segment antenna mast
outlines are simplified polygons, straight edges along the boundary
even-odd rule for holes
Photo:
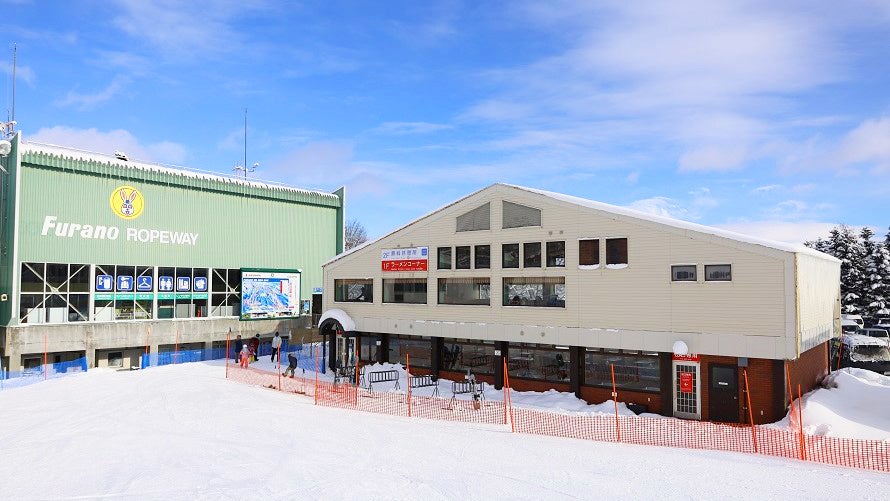
[[[7,132],[11,134],[14,130],[15,124],[15,106],[16,88],[17,48],[17,44],[14,44],[13,69],[12,96],[12,114],[11,119],[9,123],[9,128]]]
[[[245,169],[245,177],[246,179],[247,167],[247,108],[245,108],[244,113],[244,161],[243,165]]]

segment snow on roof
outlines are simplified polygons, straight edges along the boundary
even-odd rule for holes
[[[505,186],[541,195],[558,200],[580,206],[620,215],[631,218],[645,220],[677,228],[720,237],[788,252],[806,254],[825,259],[840,261],[833,257],[800,244],[792,244],[764,239],[704,225],[652,214],[621,206],[617,206],[573,196],[515,185],[503,184]]]
[[[872,337],[861,334],[847,334],[843,336],[843,343],[852,346],[887,346],[886,338]]]
[[[218,173],[156,163],[126,160],[114,155],[93,152],[62,146],[44,143],[28,142],[21,140],[22,153],[41,153],[54,155],[105,164],[111,164],[123,168],[130,168],[192,178],[210,180],[264,189],[315,195],[335,199],[340,199],[334,194],[320,191],[300,189],[279,183],[228,176]]]
[[[787,252],[805,254],[824,259],[841,262],[834,257],[799,244],[792,244],[759,238],[730,231],[662,216],[655,215],[628,208],[568,195],[515,185],[503,183],[496,183],[488,187],[479,190],[417,218],[378,238],[364,243],[340,254],[325,262],[322,266],[332,263],[379,241],[404,229],[421,220],[439,212],[479,193],[497,186],[503,186],[533,193],[576,205],[595,209],[632,218],[645,220],[681,229],[703,233]]]
[[[318,321],[318,325],[321,326],[325,320],[330,319],[337,320],[345,332],[351,332],[356,330],[355,323],[351,317],[346,312],[341,309],[335,309],[330,309],[324,312]]]

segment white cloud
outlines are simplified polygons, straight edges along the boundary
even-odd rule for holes
[[[125,33],[155,48],[165,56],[175,58],[179,57],[192,59],[201,54],[223,54],[242,44],[243,36],[232,26],[241,16],[266,6],[266,2],[261,0],[198,0],[183,2],[176,0],[114,0],[121,11],[113,20],[113,24]]]
[[[636,184],[639,180],[640,176],[640,174],[638,171],[634,171],[627,175],[626,179],[627,183],[632,185]]]
[[[777,184],[769,184],[771,185],[766,185],[755,188],[750,192],[753,194],[758,194],[758,195],[776,191],[785,188],[781,185]]]
[[[78,129],[61,126],[46,128],[41,128],[32,136],[24,138],[28,141],[51,144],[88,151],[107,154],[112,154],[116,151],[123,151],[133,160],[179,165],[183,164],[187,157],[187,150],[183,145],[169,141],[162,141],[145,145],[128,131],[120,129],[103,132],[94,128],[86,129]]]
[[[130,82],[130,78],[118,75],[114,78],[105,89],[93,94],[83,94],[73,91],[69,91],[65,97],[56,101],[55,104],[60,107],[67,107],[72,106],[82,111],[92,109],[97,105],[105,102],[111,99],[123,91]]]
[[[650,214],[680,219],[690,219],[689,211],[685,208],[681,206],[677,200],[667,197],[658,196],[635,201],[628,205],[630,208]]]
[[[36,76],[32,68],[28,66],[17,65],[15,69],[16,79],[21,79],[25,84],[31,85],[35,82]],[[13,74],[13,64],[5,62],[0,62],[0,70],[10,78]]]
[[[453,128],[451,125],[430,123],[426,122],[385,122],[374,130],[378,132],[397,135],[424,134]]]
[[[838,162],[845,166],[861,164],[866,164],[879,172],[890,171],[890,115],[881,118],[867,120],[845,135],[841,141],[837,151]]]
[[[770,240],[798,244],[821,237],[827,237],[831,229],[835,227],[837,223],[810,221],[794,221],[764,220],[721,224],[715,226],[731,231]]]

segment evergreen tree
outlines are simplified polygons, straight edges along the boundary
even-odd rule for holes
[[[849,227],[842,225],[831,230],[828,242],[827,253],[841,260],[841,291],[842,313],[855,314],[864,314],[864,302],[868,293],[864,291],[865,259],[863,247],[857,236]]]
[[[868,297],[865,309],[868,316],[874,318],[881,316],[890,316],[890,249],[885,245],[890,238],[889,233],[884,245],[870,239],[863,241],[863,246],[866,253],[866,264],[865,283],[868,290]],[[862,238],[865,239],[867,234],[871,234],[870,230],[866,232],[867,228],[862,231]]]

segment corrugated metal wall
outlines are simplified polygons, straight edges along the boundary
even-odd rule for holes
[[[338,207],[300,203],[286,200],[288,194],[277,197],[276,190],[268,190],[269,198],[243,193],[212,191],[217,183],[188,177],[183,183],[172,183],[170,174],[156,175],[157,179],[148,181],[143,172],[133,171],[142,179],[128,179],[119,175],[121,170],[89,173],[68,168],[46,168],[25,163],[22,173],[19,245],[19,261],[231,268],[251,267],[268,268],[297,268],[303,270],[302,297],[308,298],[313,288],[322,285],[321,264],[335,255],[338,234],[337,219]],[[125,220],[114,213],[109,200],[116,189],[125,185],[132,186],[141,192],[145,200],[143,214],[132,220]],[[147,236],[151,230],[197,234],[194,245],[139,240],[139,236]],[[115,227],[119,233],[116,239],[87,238],[83,225]],[[65,222],[82,225],[73,231],[70,225],[62,237],[55,233]],[[45,227],[48,217],[55,217],[54,228]]]

